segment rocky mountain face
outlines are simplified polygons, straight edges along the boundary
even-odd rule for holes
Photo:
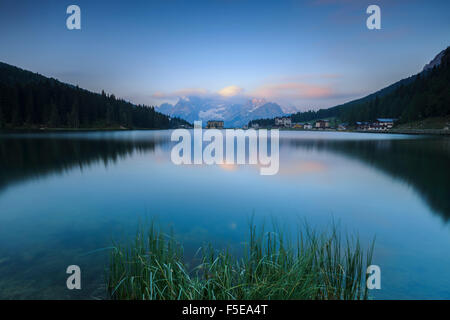
[[[254,98],[244,102],[238,101],[229,101],[223,98],[219,98],[189,96],[180,98],[178,102],[174,105],[166,103],[162,104],[157,110],[162,113],[174,117],[178,117],[191,122],[198,120],[205,122],[209,120],[223,120],[226,127],[241,127],[245,125],[251,120],[269,118],[286,115],[286,114],[278,104],[272,102],[268,102],[263,99],[258,99]]]
[[[441,64],[441,61],[444,55],[446,50],[442,50],[432,61],[424,66],[423,71],[427,71],[428,70],[433,69],[433,67],[438,66]]]

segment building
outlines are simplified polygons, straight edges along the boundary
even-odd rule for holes
[[[209,129],[215,128],[216,129],[223,129],[224,127],[224,121],[220,120],[211,120],[207,122],[207,124],[206,128]]]
[[[251,128],[255,129],[259,129],[259,124],[255,122],[252,122],[251,127]]]
[[[379,118],[375,121],[371,122],[362,122],[360,121],[356,122],[356,129],[360,131],[385,131],[389,130],[393,127],[395,122],[398,119],[384,118]]]
[[[360,121],[356,122],[356,130],[362,131],[369,130],[370,126],[369,122],[363,122]]]
[[[303,125],[303,129],[307,130],[311,130],[313,128],[312,124],[308,123],[306,123]]]
[[[291,119],[290,117],[279,117],[275,118],[275,126],[282,127],[291,127],[292,124]]]
[[[379,118],[374,122],[372,123],[371,128],[372,126],[374,130],[388,130],[392,128],[396,119],[386,118]]]
[[[299,123],[294,123],[292,126],[292,128],[299,129],[303,129],[303,124]]]
[[[325,129],[330,127],[330,125],[329,120],[319,120],[315,122],[315,128],[318,129]]]
[[[342,123],[338,125],[338,131],[343,131],[347,130],[348,126],[348,124],[346,123]]]

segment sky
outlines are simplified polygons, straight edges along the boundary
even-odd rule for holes
[[[331,107],[371,93],[401,79],[421,71],[424,65],[450,44],[450,1],[394,0],[354,0],[256,1],[238,0],[178,1],[174,0],[142,1],[44,0],[40,1],[0,0],[0,61],[67,82],[97,92],[103,90],[137,104],[158,105],[164,102],[175,103],[179,97],[194,95],[203,96],[213,95],[228,98],[261,98],[301,110]],[[81,10],[81,30],[68,30],[66,26],[67,6],[77,4]],[[381,8],[381,30],[368,30],[366,8],[373,3]]]

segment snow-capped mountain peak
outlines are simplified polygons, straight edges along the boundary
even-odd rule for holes
[[[192,123],[194,120],[201,120],[205,122],[209,120],[224,120],[226,127],[241,127],[250,121],[255,119],[270,118],[281,116],[286,114],[278,104],[272,102],[268,102],[264,99],[256,98],[250,99],[244,103],[238,103],[216,98],[204,97],[183,97],[174,105],[165,103],[160,106],[158,111],[173,117],[178,117],[186,120]]]

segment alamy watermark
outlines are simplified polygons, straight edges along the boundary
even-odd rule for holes
[[[70,15],[66,20],[66,26],[68,30],[81,30],[81,10],[79,6],[72,4],[67,7],[66,13]],[[377,5],[369,5],[366,10],[366,13],[371,15],[366,19],[366,25],[369,30],[375,30],[373,29],[380,30],[381,28],[381,8]]]
[[[367,277],[366,285],[369,290],[371,290],[375,289],[380,290],[381,288],[381,270],[379,266],[377,265],[369,265],[366,271]]]
[[[66,273],[71,275],[66,279],[66,285],[69,290],[73,290],[75,289],[80,290],[81,288],[81,270],[79,266],[77,265],[71,265],[67,267],[66,272]]]
[[[81,28],[81,10],[79,6],[77,5],[71,5],[67,7],[66,13],[71,15],[66,19],[66,26],[68,30],[80,30]]]
[[[171,155],[171,159],[174,164],[179,165],[183,164],[188,165],[195,164],[197,165],[204,164],[208,165],[221,164],[231,165],[240,164],[260,165],[260,175],[274,175],[278,173],[279,167],[279,129],[274,129],[270,130],[262,129],[257,130],[253,129],[244,130],[240,129],[227,129],[223,130],[215,129],[203,129],[201,121],[194,121],[193,139],[190,130],[184,129],[177,129],[172,132],[171,137],[171,141],[179,142],[172,148]],[[202,142],[209,143],[204,147]]]
[[[377,5],[371,5],[367,7],[366,13],[371,15],[366,19],[366,25],[369,30],[375,30],[373,29],[380,30],[381,28],[381,10],[379,6]]]

